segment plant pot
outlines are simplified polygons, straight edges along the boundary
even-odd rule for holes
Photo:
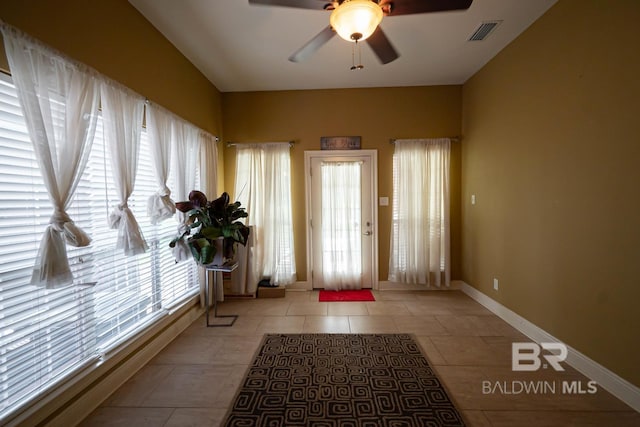
[[[230,262],[233,262],[235,258],[236,250],[236,243],[233,239],[229,238],[224,238],[223,241],[223,247],[222,249],[223,257]]]
[[[214,243],[215,249],[216,250],[215,255],[212,261],[209,265],[216,265],[220,266],[224,264],[224,262],[223,249],[222,251],[223,245],[222,238],[218,238],[220,239],[215,239]]]
[[[220,237],[216,239],[215,238],[214,243],[216,252],[212,262],[208,265],[215,265],[219,266],[224,265],[228,265],[233,263],[235,259],[235,242],[231,239],[227,239]]]

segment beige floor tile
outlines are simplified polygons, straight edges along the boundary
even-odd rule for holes
[[[433,336],[431,340],[448,365],[463,365],[470,366],[493,365],[511,367],[511,348],[502,346],[493,346],[485,341],[482,337],[452,336]]]
[[[426,356],[431,366],[432,365],[441,365],[446,364],[446,361],[440,353],[429,337],[423,336],[416,336],[416,338],[421,347],[423,352]]]
[[[146,398],[141,406],[148,407],[170,407],[174,408],[183,407],[218,408],[225,408],[229,404],[242,377],[246,370],[246,366],[238,365],[234,366],[224,365],[182,365],[176,367]]]
[[[300,290],[286,290],[286,294],[285,297],[287,301],[294,303],[298,302],[302,302],[317,301],[319,292],[306,291]]]
[[[436,316],[438,320],[451,335],[462,336],[501,336],[502,331],[498,331],[494,326],[491,321],[486,321],[485,316],[467,315],[440,315]],[[496,316],[490,316],[499,320]]]
[[[309,301],[291,304],[286,313],[288,316],[292,316],[319,315],[317,316],[327,315],[327,302],[307,302]]]
[[[417,296],[424,292],[418,291],[374,291],[372,292],[377,302],[378,301],[414,301]]]
[[[261,336],[266,333],[302,333],[305,319],[305,316],[265,316],[259,326],[256,332],[257,335]]]
[[[192,335],[183,335],[178,337],[160,352],[150,363],[155,364],[205,364],[210,363],[210,361],[220,349],[214,345],[214,341],[209,339],[204,339],[200,336]]]
[[[262,340],[262,336],[254,336],[247,337],[241,336],[217,337],[210,340],[213,348],[218,350],[212,354],[212,358],[208,360],[208,363],[216,365],[232,365],[239,364],[248,365],[253,358]]]
[[[262,322],[265,316],[243,315],[239,315],[231,328],[206,328],[203,321],[202,327],[208,330],[213,329],[213,334],[220,336],[225,336],[229,335],[238,336],[244,336],[256,334],[257,329]]]
[[[403,316],[393,316],[393,320],[400,332],[411,333],[420,336],[430,336],[449,335],[449,333],[434,316],[413,316],[405,315]]]
[[[370,316],[402,315],[408,315],[410,314],[407,308],[403,302],[399,301],[378,301],[374,302],[367,302],[365,303]]]
[[[225,301],[217,303],[218,309],[218,314],[241,314],[239,315],[247,314],[251,307],[256,304],[256,300],[252,298],[250,299],[228,298]]]
[[[327,314],[331,316],[342,316],[357,315],[361,315],[365,316],[369,314],[366,303],[364,302],[327,302],[328,313]]]
[[[223,384],[217,395],[217,399],[213,407],[218,408],[228,408],[231,406],[239,387],[246,375],[249,365],[234,365],[230,367],[229,375]]]
[[[424,293],[416,297],[416,302],[423,304],[429,309],[434,310],[449,310],[452,314],[481,315],[489,315],[493,314],[487,309],[469,297],[462,293],[457,291],[442,291],[440,292],[430,292]]]
[[[266,299],[259,299],[255,301],[247,311],[246,314],[252,316],[285,316],[291,304],[292,303],[285,299],[268,298]]]
[[[143,406],[145,400],[171,373],[176,366],[174,365],[155,365],[149,364],[144,367],[108,398],[101,406],[118,407],[116,406],[129,407]]]
[[[491,336],[499,336],[512,338],[512,341],[518,342],[525,341],[530,341],[530,339],[496,315],[491,314],[489,315],[481,315],[476,318],[478,328],[487,332],[479,334],[486,337]]]
[[[405,306],[411,315],[418,316],[429,315],[433,316],[438,315],[452,315],[456,312],[451,308],[451,304],[447,302],[436,301],[430,302],[422,300],[412,300],[410,301],[404,301]]]
[[[492,427],[528,427],[532,426],[541,427],[557,427],[561,426],[584,427],[635,427],[640,426],[640,414],[632,411],[623,412],[573,411],[488,411],[483,413],[489,420]]]
[[[399,332],[391,316],[349,316],[349,321],[351,333],[397,333]]]
[[[303,333],[350,333],[349,317],[345,316],[305,316],[305,321],[303,327]]]
[[[82,427],[152,427],[164,426],[167,421],[173,412],[173,408],[137,408],[101,407],[96,410],[85,420],[79,425]]]
[[[169,419],[162,427],[218,427],[226,415],[227,409],[211,408],[176,408]]]
[[[463,416],[465,423],[468,427],[494,427],[482,411],[461,411],[461,415]]]
[[[182,335],[197,336],[202,338],[207,337],[230,336],[255,336],[258,327],[262,322],[265,316],[257,316],[239,315],[239,316],[231,327],[207,327],[204,316],[196,320]]]

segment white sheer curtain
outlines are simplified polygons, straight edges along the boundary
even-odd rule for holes
[[[199,132],[200,146],[200,152],[199,156],[200,160],[200,175],[199,180],[204,193],[213,197],[218,195],[218,191],[217,187],[218,181],[218,153],[217,138],[205,132]]]
[[[198,128],[187,122],[176,120],[173,127],[173,138],[174,142],[173,146],[175,162],[175,179],[176,183],[175,194],[175,200],[179,201],[183,201],[187,200],[189,193],[194,190],[197,166],[200,147],[200,132]],[[185,215],[179,212],[179,216],[182,220]],[[212,199],[211,195],[207,196]]]
[[[165,219],[172,217],[176,211],[175,205],[170,196],[171,192],[167,185],[167,180],[169,176],[171,152],[171,136],[173,118],[169,113],[153,105],[146,105],[146,122],[151,144],[152,160],[158,187],[158,192],[149,197],[148,202],[147,211],[152,224],[156,224]]]
[[[361,254],[362,250],[361,203],[361,162],[325,162],[321,164],[322,182],[322,262],[324,285],[325,290],[340,290],[361,289],[362,269]]]
[[[172,133],[174,142],[173,147],[175,163],[174,162],[175,172],[174,176],[176,184],[175,195],[177,201],[186,201],[190,192],[194,190],[196,174],[196,168],[200,148],[199,129],[192,125],[186,122],[176,120],[173,125],[173,129]],[[190,250],[183,241],[178,241],[173,250],[173,252],[176,262],[187,261],[192,259]],[[186,230],[184,223],[186,216],[183,212],[178,212],[177,218],[179,223],[178,228],[178,233],[181,234]]]
[[[199,180],[203,192],[212,200],[218,197],[217,183],[218,163],[218,154],[217,141],[215,137],[205,132],[199,132],[199,162],[200,168]],[[223,279],[221,272],[205,272],[200,268],[200,298],[201,306],[205,306],[205,294],[204,290],[205,284],[205,279],[204,274],[218,274],[218,283],[222,283]],[[223,286],[218,286],[216,295],[210,295],[210,305],[215,297],[219,301],[224,301],[224,290]]]
[[[97,117],[99,94],[98,84],[94,76],[59,56],[48,48],[10,28],[1,25],[6,53],[37,160],[53,209],[53,215],[41,241],[32,276],[31,284],[53,288],[68,285],[74,280],[70,270],[65,242],[75,247],[89,246],[91,238],[74,223],[66,211],[87,163],[94,135]]]
[[[124,250],[125,255],[130,256],[144,253],[148,248],[138,223],[133,213],[128,206],[128,200],[134,189],[135,179],[137,170],[144,105],[144,99],[139,95],[131,93],[109,81],[103,80],[100,86],[105,137],[110,154],[110,160],[115,187],[121,202],[114,208],[109,217],[110,228],[118,230],[117,248]]]
[[[396,140],[393,161],[393,197],[391,241],[388,281],[439,286],[450,286],[450,236],[449,213],[449,187],[450,139]]]
[[[288,143],[264,143],[262,144],[238,144],[237,149],[235,186],[237,199],[248,211],[247,225],[252,225],[253,250],[250,256],[250,265],[246,292],[251,293],[255,292],[258,280],[269,276],[271,283],[284,285],[294,283],[296,279],[292,216],[290,148]]]

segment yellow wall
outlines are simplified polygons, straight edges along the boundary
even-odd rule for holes
[[[101,73],[121,83],[199,127],[215,135],[222,133],[221,94],[191,63],[126,0],[91,1],[81,0],[49,1],[29,0],[3,0],[0,4],[0,18],[7,23],[16,27],[76,60],[92,67]],[[8,70],[3,43],[0,47],[0,69]]]
[[[640,201],[638,197],[640,149],[640,59],[638,44],[640,37],[640,2],[633,0],[606,2],[598,0],[561,0],[463,86],[462,226],[463,280],[639,387],[640,321]],[[499,278],[500,291],[493,291],[492,278]],[[471,194],[477,195],[477,205],[470,205]]]
[[[223,93],[223,120],[225,141],[246,142],[284,141],[295,140],[292,156],[294,227],[298,280],[306,280],[305,192],[304,181],[304,150],[320,150],[320,136],[361,136],[362,149],[378,149],[379,196],[392,196],[392,162],[393,146],[388,142],[392,138],[410,138],[452,136],[459,135],[461,127],[461,86],[428,87],[287,91],[238,93]],[[452,223],[452,278],[460,278],[460,143],[454,143],[452,153],[452,192],[451,201]],[[391,207],[379,207],[379,272],[381,280],[387,280],[388,268],[391,212]],[[235,172],[235,149],[225,149],[225,176],[226,188],[232,195]]]

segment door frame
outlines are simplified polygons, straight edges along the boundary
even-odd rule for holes
[[[304,150],[305,184],[305,228],[306,232],[307,284],[306,289],[313,290],[312,272],[313,268],[312,231],[311,226],[311,211],[312,205],[311,196],[311,165],[312,159],[319,158],[319,159],[346,158],[351,157],[356,158],[367,157],[371,164],[371,187],[372,237],[371,251],[372,285],[372,289],[376,290],[379,289],[379,268],[378,213],[378,173],[377,150]]]

